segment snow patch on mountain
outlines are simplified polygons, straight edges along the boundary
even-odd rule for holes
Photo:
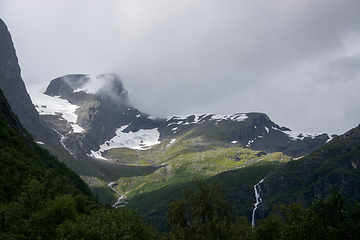
[[[330,135],[328,134],[329,139],[325,142],[327,143],[329,142],[336,136],[338,135],[334,134]]]
[[[182,115],[178,115],[172,116],[167,118],[166,121],[169,122],[167,126],[174,125],[185,125],[202,123],[207,119],[212,121],[216,121],[216,123],[221,122],[219,121],[227,120],[238,121],[238,122],[246,120],[248,118],[246,114],[240,113],[236,113],[238,114],[231,114],[233,115],[225,114],[202,114]]]
[[[170,139],[172,140],[168,143],[170,144],[165,145],[168,146],[169,146],[177,140],[175,139]]]
[[[84,129],[77,124],[71,123],[70,122],[71,127],[72,125],[73,133],[80,133],[85,131],[85,129]]]
[[[177,132],[178,128],[179,127],[174,127],[173,129],[172,127],[173,134],[175,134]]]
[[[151,148],[160,143],[159,139],[160,135],[158,128],[150,129],[141,129],[136,132],[129,131],[131,132],[124,132],[124,130],[130,125],[126,125],[116,130],[116,135],[111,139],[107,141],[103,144],[99,146],[99,150],[95,151],[91,150],[90,156],[95,158],[102,159],[106,159],[102,155],[103,152],[111,149],[118,148],[128,148],[138,150],[145,150]]]
[[[150,115],[146,118],[153,120],[158,119],[155,117]]]
[[[304,140],[304,138],[309,138],[313,139],[317,136],[321,135],[323,134],[311,133],[294,132],[292,131],[282,131],[286,134],[293,140]]]
[[[229,115],[213,114],[211,117],[212,120],[216,120],[218,122],[224,120],[229,120],[236,121],[240,122],[245,120],[249,117],[245,116],[247,115],[242,113],[239,113],[235,114]]]
[[[58,96],[52,97],[42,93],[46,90],[46,86],[43,82],[38,84],[34,84],[27,86],[27,90],[37,111],[38,111],[40,115],[61,115],[63,119],[69,122],[73,129],[73,133],[79,133],[84,131],[83,128],[76,124],[78,117],[75,112],[79,106],[71,104],[71,103],[64,99],[62,99]]]
[[[309,138],[313,139],[318,136],[322,135],[325,133],[318,134],[320,133],[306,133],[300,132],[286,131],[282,131],[286,134],[293,140],[295,141],[298,140],[304,140],[304,138]],[[333,134],[334,135],[327,134],[328,138],[329,138],[326,142],[326,143],[332,140],[335,135]]]
[[[249,140],[246,146],[246,147],[250,147],[250,146],[256,139],[256,138],[252,140]]]

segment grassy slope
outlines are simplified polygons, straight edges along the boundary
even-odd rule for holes
[[[137,209],[150,222],[154,222],[160,230],[165,230],[165,213],[170,203],[182,197],[182,191],[195,185],[193,181],[194,177],[201,177],[206,178],[209,183],[219,179],[223,184],[223,190],[228,198],[236,207],[240,215],[244,215],[250,219],[254,201],[254,193],[253,186],[268,174],[281,166],[290,159],[280,153],[273,153],[265,156],[258,161],[245,165],[239,169],[227,171],[221,173],[213,176],[203,175],[187,175],[182,181],[178,181],[185,173],[180,174],[171,181],[157,182],[156,185],[162,186],[150,188],[140,194],[140,193],[132,195],[126,207]]]
[[[156,147],[152,149],[144,151],[138,151],[127,149],[114,149],[107,152],[105,156],[115,161],[135,167],[152,165],[152,166],[160,168],[148,175],[138,176],[134,178],[124,177],[117,180],[119,184],[117,190],[120,192],[125,192],[131,190],[128,196],[132,197],[139,193],[153,191],[166,185],[190,181],[197,176],[207,177],[215,175],[222,172],[238,168],[262,157],[262,153],[241,147],[239,145],[227,144],[217,140],[204,140],[204,137],[192,135],[191,130],[176,140],[174,143],[170,144],[170,140],[166,140]]]
[[[195,177],[208,178],[224,172],[239,169],[244,178],[239,177],[239,181],[246,179],[250,176],[242,173],[255,168],[250,167],[251,165],[258,166],[256,169],[263,169],[262,165],[256,162],[261,159],[268,170],[262,171],[259,170],[257,177],[251,178],[251,182],[245,186],[247,186],[246,194],[253,196],[251,188],[258,181],[269,171],[272,171],[274,164],[265,164],[265,162],[281,161],[281,158],[288,160],[289,158],[277,153],[265,155],[266,153],[245,148],[238,144],[232,144],[221,141],[221,134],[217,137],[210,131],[209,135],[204,135],[203,129],[192,128],[177,137],[176,141],[170,144],[170,139],[162,141],[158,146],[148,150],[138,151],[124,148],[114,149],[106,152],[104,156],[114,163],[119,164],[123,164],[129,167],[137,168],[152,167],[158,170],[133,176],[124,175],[115,181],[119,184],[114,188],[122,194],[127,193],[127,197],[129,201],[129,207],[134,208],[139,208],[140,211],[146,214],[166,209],[168,204],[180,196],[180,190],[187,187]],[[101,197],[102,192],[98,192],[100,199],[106,199],[113,202],[113,197],[108,196]],[[231,183],[227,180],[228,188],[239,186]],[[246,208],[250,209],[253,199],[250,199],[250,205]],[[245,214],[245,208],[238,209]],[[106,188],[106,183],[103,183],[101,187]],[[118,197],[117,193],[109,192]],[[242,170],[245,165],[247,167]]]

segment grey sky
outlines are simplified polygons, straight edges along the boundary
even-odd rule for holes
[[[97,74],[114,72],[120,75],[134,105],[142,111],[160,117],[178,114],[203,113],[232,113],[257,111],[267,113],[271,119],[280,125],[284,125],[296,131],[342,133],[360,124],[360,0],[354,0],[227,0],[133,0],[129,1],[51,0],[0,0],[0,16],[6,23],[12,35],[22,71],[22,76],[26,84],[50,80],[69,73],[80,73]]]

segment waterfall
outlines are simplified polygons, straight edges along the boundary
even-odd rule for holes
[[[66,149],[73,157],[77,158],[76,157],[66,146],[64,142],[65,136],[63,135],[54,128],[53,129],[56,133],[60,135],[61,139],[60,140],[61,143],[65,150]]]
[[[123,194],[122,194],[117,191],[112,187],[111,183],[108,185],[110,188],[111,189],[115,192],[120,195],[120,199],[119,197],[118,200],[111,206],[115,208],[122,207],[123,207],[127,204],[126,199],[127,199],[126,196],[132,189],[132,180],[130,184],[130,189],[126,192]]]
[[[252,216],[252,227],[255,227],[255,212],[258,206],[262,201],[261,197],[260,199],[260,195],[259,193],[261,190],[259,185],[263,182],[265,178],[262,179],[255,185],[254,186],[255,195],[256,203],[255,202]]]
[[[126,198],[126,194],[130,192],[129,191],[124,194],[119,197],[121,198],[117,198],[119,199],[111,206],[115,208],[121,207],[123,207],[128,203],[124,201],[127,199]]]

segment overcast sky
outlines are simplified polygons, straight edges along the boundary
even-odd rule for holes
[[[48,82],[57,77],[71,73],[99,74],[113,72],[120,76],[135,107],[154,116],[164,117],[176,114],[213,113],[264,112],[277,124],[286,126],[295,131],[336,133],[341,134],[360,123],[360,0],[354,0],[214,0],[119,0],[0,0],[0,16],[6,23],[12,36],[19,59],[23,79],[27,85],[38,82]]]

